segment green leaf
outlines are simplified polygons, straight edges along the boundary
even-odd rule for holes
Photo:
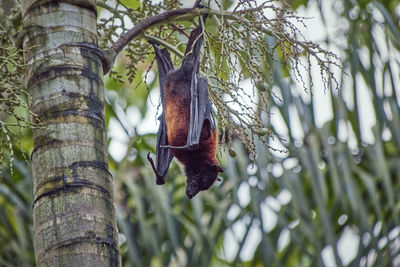
[[[139,0],[118,0],[126,6],[133,9],[134,10],[135,10],[139,9],[141,5],[141,1]]]

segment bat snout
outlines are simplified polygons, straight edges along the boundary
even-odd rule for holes
[[[186,194],[189,199],[191,199],[195,196],[200,192],[200,189],[199,189],[197,184],[187,184],[186,190]]]

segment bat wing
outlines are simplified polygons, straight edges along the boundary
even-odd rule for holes
[[[190,90],[191,94],[190,109],[190,122],[186,146],[165,146],[169,148],[180,149],[195,149],[199,145],[202,128],[205,121],[208,120],[212,131],[216,128],[215,123],[212,113],[211,105],[209,100],[207,80],[199,75],[199,66],[201,45],[203,38],[202,25],[200,20],[200,25],[195,29],[191,33],[185,53],[181,68],[183,68],[187,71],[190,70],[192,74]],[[204,22],[206,17],[203,17]]]
[[[194,73],[192,76],[191,94],[190,113],[190,121],[187,142],[186,147],[190,149],[191,148],[195,148],[199,145],[200,139],[201,134],[204,122],[208,119],[211,130],[214,130],[216,126],[212,114],[212,110],[209,98],[208,91],[208,87],[207,80],[199,75],[198,73]]]
[[[203,39],[201,21],[200,25],[195,29],[191,33],[181,68],[188,69],[191,74],[191,83],[190,90],[191,94],[190,109],[190,121],[187,141],[186,145],[177,147],[173,146],[169,146],[168,141],[165,117],[163,112],[160,117],[160,127],[157,134],[156,159],[157,162],[156,167],[153,162],[148,153],[148,158],[157,177],[156,184],[164,184],[166,175],[170,164],[173,158],[171,148],[178,149],[190,149],[195,148],[199,145],[202,128],[205,120],[208,120],[211,130],[215,129],[215,123],[212,114],[211,104],[209,100],[207,80],[199,75],[199,62],[202,39]],[[168,72],[174,68],[167,49],[160,49],[157,45],[153,43],[158,67],[161,95],[161,99],[164,99],[164,80]]]
[[[162,49],[160,49],[158,45],[153,43],[150,43],[153,45],[155,52],[156,59],[158,68],[159,79],[161,99],[163,100],[164,98],[164,81],[166,76],[168,72],[174,69],[168,50],[166,48]]]
[[[185,57],[182,63],[183,68],[193,67],[190,90],[191,92],[190,115],[190,123],[186,147],[190,148],[194,148],[199,145],[200,137],[204,121],[209,119],[211,130],[215,129],[215,123],[212,114],[211,105],[209,100],[207,80],[199,75],[199,70],[200,52],[203,39],[203,32],[202,21],[200,21],[199,26],[191,32],[188,44],[185,53]],[[203,17],[204,21],[207,17]]]
[[[171,150],[168,146],[167,130],[166,125],[164,110],[159,118],[160,122],[159,129],[157,133],[156,156],[156,166],[148,153],[147,157],[152,166],[157,178],[156,180],[156,184],[160,185],[165,183],[165,178],[169,168],[171,162],[173,158]],[[159,78],[161,99],[164,99],[164,80],[166,76],[169,71],[174,69],[167,49],[161,49],[155,44],[153,44],[155,51],[156,59],[158,67]]]

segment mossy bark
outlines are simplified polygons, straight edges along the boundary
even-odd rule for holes
[[[37,266],[120,266],[118,239],[112,191],[112,177],[108,170],[108,162],[106,129],[104,119],[104,94],[102,65],[100,60],[94,53],[84,49],[61,45],[73,42],[97,43],[96,14],[95,1],[64,1],[22,0],[23,25],[27,32],[23,42],[25,51],[25,60],[28,65],[26,75],[27,85],[32,97],[31,108],[43,126],[34,130],[34,149],[31,156],[31,163],[34,180],[34,202],[33,206],[35,251]]]

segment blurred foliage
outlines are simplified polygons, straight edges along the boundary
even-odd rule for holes
[[[0,1],[0,174],[4,166],[7,167],[12,171],[15,147],[23,148],[25,146],[18,141],[31,128],[37,125],[36,122],[32,124],[29,115],[36,116],[29,112],[28,100],[30,96],[26,89],[24,82],[25,68],[22,49],[19,48],[19,38],[18,34],[22,28],[22,22],[19,1],[7,0],[5,1]]]
[[[119,224],[126,241],[122,245],[122,253],[125,266],[232,266],[400,266],[399,208],[400,170],[397,166],[400,144],[397,140],[400,122],[397,117],[399,104],[396,94],[400,91],[395,85],[399,75],[397,42],[398,15],[386,9],[394,3],[387,2],[385,6],[373,1],[368,5],[345,1],[335,5],[337,20],[349,23],[349,29],[331,33],[324,41],[327,47],[335,47],[343,59],[344,69],[336,71],[339,82],[339,90],[333,87],[325,93],[330,95],[334,117],[320,128],[316,126],[314,96],[301,94],[297,88],[302,88],[302,83],[291,77],[281,62],[279,54],[267,64],[274,64],[271,82],[273,89],[267,99],[270,112],[264,116],[263,124],[275,130],[274,116],[281,117],[287,131],[283,133],[277,129],[275,136],[280,136],[271,143],[273,136],[265,137],[267,142],[288,150],[288,154],[267,153],[260,142],[256,140],[257,158],[253,166],[247,151],[234,135],[232,143],[237,155],[234,159],[221,152],[220,159],[225,167],[224,182],[190,201],[184,197],[185,179],[179,164],[173,164],[169,172],[167,185],[159,187],[154,186],[154,176],[148,165],[142,166],[147,152],[143,148],[155,143],[155,135],[135,135],[130,140],[125,158],[114,165],[118,196]],[[365,94],[365,86],[371,91],[371,102],[374,106],[377,119],[373,131],[373,143],[364,141],[366,133],[361,130],[360,94]],[[393,50],[390,58],[382,56],[383,51],[373,42],[383,37]],[[386,77],[385,90],[393,92],[382,96],[382,85],[370,78],[379,75]],[[374,59],[387,66],[383,68],[371,63],[367,70],[359,57]],[[321,0],[318,4],[322,21],[326,24],[325,13],[328,9]],[[321,90],[309,80],[305,79],[307,89]],[[335,43],[335,33],[344,38],[342,43]],[[385,22],[376,20],[377,12],[383,15]],[[356,81],[360,75],[364,80],[364,87]],[[295,1],[297,6],[305,5],[309,1]],[[349,92],[357,97],[344,99]],[[362,52],[365,45],[369,47],[367,55]],[[380,28],[384,35],[373,34]],[[268,39],[269,45],[274,46],[274,39]],[[153,80],[148,88],[157,87]],[[354,19],[354,9],[360,14]],[[349,242],[352,250],[346,251]],[[258,85],[258,90],[263,90],[263,85]]]
[[[237,157],[231,157],[225,151],[218,154],[224,168],[223,181],[189,201],[185,195],[185,179],[181,166],[174,161],[168,174],[167,184],[160,187],[155,185],[155,177],[146,159],[146,154],[155,148],[155,134],[144,134],[139,128],[151,107],[157,108],[159,103],[152,93],[158,86],[158,80],[149,58],[140,63],[127,56],[120,56],[115,68],[121,76],[106,79],[107,96],[106,117],[110,132],[110,168],[115,178],[115,196],[123,266],[400,266],[400,121],[399,112],[400,51],[399,2],[394,0],[380,1],[308,1],[294,0],[289,2],[299,8],[316,6],[324,28],[330,30],[323,41],[325,49],[337,51],[343,62],[343,69],[333,68],[339,84],[339,91],[334,86],[325,92],[330,101],[324,108],[334,111],[332,117],[323,125],[318,124],[317,91],[324,91],[324,86],[304,78],[308,94],[303,93],[303,85],[283,63],[279,50],[266,64],[274,65],[273,71],[264,73],[272,90],[267,91],[264,84],[256,84],[258,90],[268,92],[266,111],[259,110],[262,124],[275,134],[262,137],[268,144],[289,152],[266,151],[260,140],[255,140],[257,158],[252,163],[251,156],[236,135],[232,135],[232,145]],[[0,266],[33,266],[31,206],[31,177],[22,153],[17,148],[14,172],[4,167],[0,188]],[[147,2],[121,1],[133,9],[143,8]],[[128,82],[130,75],[126,64],[134,64],[136,69],[132,84]],[[21,140],[29,150],[31,137],[27,135]],[[376,122],[371,129],[365,128],[365,122]],[[268,45],[274,45],[274,38],[266,38]],[[305,55],[300,55],[298,59],[307,62]],[[141,47],[135,41],[131,49]],[[364,109],[370,102],[374,109]],[[137,12],[133,16],[146,16]],[[332,23],[331,14],[336,18]]]
[[[3,168],[0,178],[0,266],[34,266],[35,261],[33,242],[33,232],[32,209],[33,198],[32,187],[32,177],[29,168],[25,159],[27,157],[18,148],[14,148],[14,159],[13,169],[12,173],[9,166]]]

